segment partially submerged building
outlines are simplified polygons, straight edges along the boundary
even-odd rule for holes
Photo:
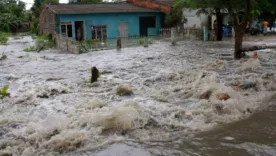
[[[131,3],[108,3],[104,4],[69,4],[47,5],[42,10],[39,20],[39,33],[50,33],[53,35],[59,34],[65,37],[72,38],[74,41],[80,33],[81,31],[82,39],[101,39],[122,37],[143,36],[152,36],[159,35],[159,29],[162,28],[165,14],[158,9],[142,7]]]

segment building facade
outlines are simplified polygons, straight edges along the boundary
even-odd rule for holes
[[[102,39],[122,37],[124,38],[128,37],[137,36],[154,36],[159,35],[159,29],[162,28],[164,15],[161,11],[139,7],[132,4],[124,3],[117,3],[110,4],[106,4],[96,4],[82,5],[70,4],[48,5],[42,10],[39,21],[39,33],[45,33],[58,34],[76,40],[83,39],[81,40],[90,39]]]

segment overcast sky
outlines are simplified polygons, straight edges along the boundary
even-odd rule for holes
[[[26,3],[26,9],[30,9],[33,4],[34,0],[20,0]],[[59,0],[60,3],[68,3],[68,0]]]

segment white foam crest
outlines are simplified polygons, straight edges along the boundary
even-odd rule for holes
[[[103,130],[113,129],[122,130],[135,129],[141,127],[142,127],[146,124],[147,120],[147,118],[143,115],[141,110],[140,109],[137,104],[129,104],[121,106],[116,106],[104,107],[95,111],[90,113],[86,113],[82,115],[80,122],[94,125],[102,127]]]
[[[41,121],[42,122],[36,123],[30,122],[25,129],[25,133],[27,134],[31,134],[28,137],[33,140],[34,138],[34,140],[46,138],[54,134],[62,131],[67,128],[67,127],[71,121],[70,120],[70,119],[64,116],[52,115],[48,115],[45,120]]]
[[[251,58],[249,59],[241,65],[242,66],[238,68],[237,71],[243,71],[254,70],[260,67],[260,60],[257,58]]]
[[[89,134],[89,132],[82,130],[78,130],[72,129],[74,130],[65,130],[58,134],[52,137],[51,138],[51,139],[45,142],[43,142],[42,147],[46,148],[52,151],[60,151],[58,152],[67,151],[73,151],[81,147],[85,142],[88,138]]]

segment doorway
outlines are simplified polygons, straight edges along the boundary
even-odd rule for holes
[[[156,26],[156,17],[154,16],[149,16],[145,17],[140,17],[139,20],[140,36],[148,36],[148,28],[155,28]]]
[[[81,21],[76,21],[75,24],[75,33],[76,39],[77,41],[81,41],[84,40],[84,24],[83,23],[85,22]]]

